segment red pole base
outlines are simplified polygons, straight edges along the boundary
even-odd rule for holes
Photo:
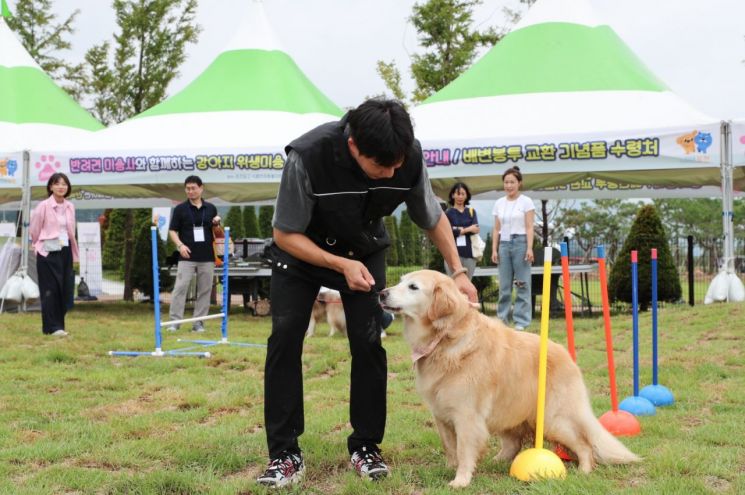
[[[618,410],[616,411],[610,411],[604,414],[599,418],[599,422],[611,433],[615,436],[634,436],[641,433],[641,427],[639,422],[635,416],[627,411]]]

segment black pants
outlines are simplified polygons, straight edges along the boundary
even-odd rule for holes
[[[377,446],[383,439],[386,417],[387,360],[380,338],[382,310],[378,302],[378,291],[385,287],[385,256],[383,250],[362,261],[376,280],[376,288],[368,293],[351,291],[342,275],[336,272],[302,263],[283,252],[280,260],[274,259],[271,283],[272,332],[269,338],[265,368],[265,421],[269,454],[273,459],[285,450],[299,451],[298,438],[304,430],[303,385],[301,357],[304,337],[311,316],[312,306],[321,285],[340,291],[345,312],[351,354],[350,419],[353,431],[346,442],[350,453],[364,445]]]
[[[65,330],[65,314],[72,306],[74,295],[74,279],[72,253],[70,247],[63,247],[60,251],[52,252],[45,257],[37,254],[37,270],[40,295],[42,322],[42,330],[44,334],[50,334],[57,330]]]

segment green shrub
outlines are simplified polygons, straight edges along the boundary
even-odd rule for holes
[[[632,303],[631,251],[635,249],[638,253],[638,297],[640,309],[646,312],[651,301],[651,248],[657,248],[658,301],[678,302],[681,297],[681,289],[679,275],[670,251],[669,244],[665,230],[654,206],[646,205],[640,208],[632,225],[628,236],[610,271],[609,288],[609,294],[612,299]]]

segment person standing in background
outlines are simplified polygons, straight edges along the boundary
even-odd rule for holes
[[[75,236],[75,207],[67,198],[73,189],[68,178],[64,173],[54,173],[47,182],[47,199],[39,203],[32,213],[29,232],[36,255],[42,319],[42,330],[45,335],[64,336],[69,335],[65,328],[65,316],[67,311],[72,308],[74,297],[74,279],[73,262],[78,261],[79,251]]]
[[[524,330],[530,323],[532,318],[531,303],[531,266],[534,260],[533,245],[535,207],[532,200],[520,192],[523,180],[519,167],[515,166],[503,172],[502,178],[505,196],[497,200],[493,209],[494,218],[492,256],[492,262],[499,265],[499,295],[497,315],[504,323],[508,324],[512,299],[512,284],[517,292],[512,317],[516,330]]]
[[[478,218],[474,209],[469,206],[471,195],[470,191],[467,185],[462,182],[457,182],[451,189],[448,196],[448,201],[450,206],[445,213],[452,227],[453,233],[461,262],[464,267],[468,269],[468,278],[472,279],[475,269],[477,260],[473,255],[471,241],[471,234],[479,234],[480,230],[478,223]],[[446,262],[445,268],[447,275],[452,275],[452,271]]]
[[[193,276],[197,277],[197,294],[193,315],[194,319],[208,315],[215,260],[213,246],[212,226],[221,223],[216,208],[212,203],[201,200],[204,189],[201,178],[193,175],[186,178],[184,184],[187,200],[174,207],[169,227],[169,236],[176,245],[179,255],[177,274],[169,312],[171,320],[183,319],[186,297],[189,285]],[[192,326],[192,331],[204,332],[203,321],[195,321]],[[178,325],[172,325],[167,328],[168,331],[178,331]]]

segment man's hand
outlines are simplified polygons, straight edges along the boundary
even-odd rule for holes
[[[221,221],[221,217],[219,216],[215,216],[212,221],[213,225],[219,225]]]
[[[346,260],[343,265],[343,274],[350,289],[365,292],[369,292],[375,284],[375,280],[365,266],[365,265],[358,261],[354,260]]]
[[[467,276],[464,272],[463,274],[456,276],[454,280],[456,285],[461,292],[467,296],[470,302],[474,303],[478,303],[478,293],[475,287]]]
[[[191,251],[190,251],[189,247],[184,244],[180,244],[182,245],[178,248],[178,251],[182,258],[187,259],[189,259]]]

